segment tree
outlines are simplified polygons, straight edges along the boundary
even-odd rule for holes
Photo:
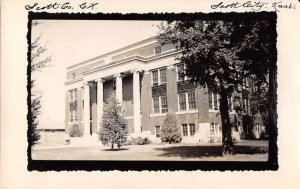
[[[172,142],[177,143],[179,143],[181,140],[181,131],[179,126],[177,122],[176,116],[174,114],[168,113],[165,118],[162,125],[161,132],[161,140],[164,142],[168,142],[171,144]]]
[[[128,132],[126,120],[124,119],[121,105],[118,102],[114,94],[112,94],[109,98],[107,103],[104,104],[102,119],[102,120],[100,124],[99,139],[102,143],[104,145],[111,145],[111,148],[113,151],[114,147],[114,143],[115,145],[116,143],[119,148],[126,142],[126,136]]]
[[[271,35],[274,30],[268,20],[243,20],[221,21],[213,20],[209,21],[191,20],[186,21],[169,21],[165,24],[162,23],[160,27],[160,33],[156,39],[163,45],[167,44],[174,45],[176,49],[183,53],[176,59],[185,64],[184,74],[189,77],[191,82],[198,84],[204,88],[209,87],[210,90],[214,90],[220,94],[220,113],[222,125],[222,130],[223,136],[222,141],[225,145],[230,137],[231,139],[231,126],[229,114],[229,108],[228,97],[235,91],[240,91],[240,88],[244,85],[244,81],[248,76],[255,80],[257,84],[262,84],[268,82],[268,73],[270,66],[272,55],[276,49],[274,47],[275,43],[272,43]]]
[[[37,143],[40,138],[40,135],[37,128],[39,123],[38,117],[41,113],[40,108],[41,110],[41,97],[42,99],[41,93],[37,90],[36,89],[35,80],[31,78],[30,82],[31,94],[31,105],[30,103],[31,110],[30,108],[31,114],[31,124],[28,124],[28,130],[29,142],[30,146],[31,146]],[[39,36],[32,41],[34,42],[31,42],[30,51],[31,74],[41,71],[44,67],[50,66],[51,58],[51,57],[46,55],[47,50],[46,45],[41,45],[40,41],[41,37],[42,36]],[[37,21],[33,21],[32,23],[32,27],[36,27],[41,23]]]

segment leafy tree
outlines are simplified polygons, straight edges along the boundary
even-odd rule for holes
[[[162,45],[169,44],[174,45],[176,49],[182,52],[177,59],[186,65],[184,73],[191,79],[191,82],[195,83],[205,88],[208,87],[220,94],[220,112],[222,124],[223,144],[231,138],[231,125],[229,117],[229,110],[228,97],[235,91],[239,91],[244,84],[245,78],[250,77],[258,84],[267,83],[268,80],[270,64],[274,58],[272,55],[276,50],[275,43],[272,43],[271,36],[274,29],[268,20],[241,20],[223,21],[213,20],[209,21],[191,20],[186,21],[169,21],[165,24],[162,23],[160,27],[161,31],[157,38]]]
[[[40,135],[37,129],[39,123],[38,116],[40,115],[41,103],[41,95],[38,93],[36,92],[31,94],[31,104],[32,122],[30,126],[29,124],[29,132],[30,140],[33,145],[37,143],[38,140],[39,142],[40,136]],[[31,83],[31,88],[34,88],[35,84],[33,80]]]
[[[30,83],[31,91],[31,124],[29,124],[28,128],[29,144],[33,145],[37,143],[40,138],[40,135],[37,128],[39,123],[38,117],[41,113],[40,108],[41,110],[41,97],[42,99],[41,93],[37,90],[36,89],[35,80],[31,79]],[[36,72],[42,71],[42,69],[48,66],[50,66],[51,58],[51,57],[45,55],[47,51],[46,45],[42,45],[40,42],[41,36],[36,37],[31,44],[30,49],[31,71],[32,75]],[[41,23],[37,21],[33,21],[32,23],[32,27],[36,27]]]
[[[179,125],[178,125],[176,116],[174,114],[168,113],[165,118],[162,125],[161,132],[161,140],[164,142],[168,142],[171,144],[172,142],[176,143],[179,143],[181,140],[181,131]]]
[[[126,119],[124,119],[121,105],[119,104],[114,94],[112,94],[109,98],[107,103],[104,104],[103,114],[102,117],[102,121],[100,124],[99,139],[102,143],[104,145],[111,145],[111,149],[114,149],[114,143],[115,145],[116,143],[119,148],[126,142],[126,136],[128,132]]]

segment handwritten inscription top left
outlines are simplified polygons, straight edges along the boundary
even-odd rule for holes
[[[44,10],[57,9],[66,10],[73,9],[77,6],[81,9],[88,9],[93,10],[97,9],[97,5],[100,3],[82,3],[78,5],[73,5],[69,2],[61,3],[53,2],[55,3],[50,3],[45,5],[41,5],[37,3],[32,4],[30,5],[26,5],[25,8],[26,10],[31,11],[37,11]]]

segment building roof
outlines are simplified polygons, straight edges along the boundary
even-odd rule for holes
[[[155,41],[156,36],[154,36],[143,40],[126,46],[116,50],[106,53],[96,57],[90,59],[73,65],[68,67],[67,66],[67,70],[81,66],[94,61],[98,60],[102,58],[104,58],[111,55],[121,52],[136,46],[141,45],[145,43],[152,42],[150,41]]]

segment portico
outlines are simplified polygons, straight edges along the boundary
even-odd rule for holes
[[[108,75],[95,79],[91,79],[88,74],[84,75],[83,79],[83,92],[84,96],[83,109],[83,119],[84,137],[88,137],[95,134],[99,131],[102,115],[104,104],[106,99],[109,94],[114,93],[116,96],[116,98],[123,108],[130,109],[129,112],[134,113],[131,115],[125,115],[125,118],[129,119],[133,119],[133,133],[135,134],[142,133],[141,124],[140,89],[141,88],[140,75],[143,73],[141,69],[133,69],[122,72],[118,72],[110,75]],[[126,97],[126,99],[123,98],[124,88],[123,79],[124,77],[128,78],[131,83],[132,87],[132,91],[130,92],[126,88],[126,93],[132,94],[132,97]],[[90,107],[94,105],[93,104],[91,98],[92,98],[92,92],[96,92],[96,112]],[[93,122],[92,118],[94,113],[96,116],[96,132],[92,132]],[[97,74],[104,75],[106,74],[100,72]],[[130,99],[131,103],[127,103]],[[133,106],[127,105],[129,104],[133,104]]]

